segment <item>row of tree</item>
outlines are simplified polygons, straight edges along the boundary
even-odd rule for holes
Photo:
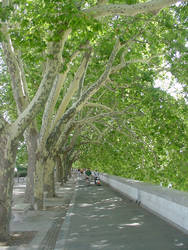
[[[0,68],[1,90],[0,127],[0,240],[6,240],[9,236],[9,225],[11,214],[11,209],[14,169],[18,149],[22,147],[25,141],[28,154],[28,172],[25,201],[32,203],[33,208],[42,209],[43,195],[44,191],[48,191],[48,196],[54,196],[54,168],[56,167],[59,180],[65,180],[74,161],[86,166],[99,166],[101,170],[130,177],[141,178],[148,181],[158,172],[165,180],[169,175],[178,176],[185,185],[183,164],[186,155],[187,123],[186,119],[187,107],[185,100],[177,101],[168,95],[153,87],[156,80],[161,72],[170,72],[182,85],[186,92],[186,72],[185,68],[186,54],[186,13],[187,1],[169,0],[153,0],[148,2],[143,0],[126,0],[122,1],[110,0],[108,2],[91,0],[62,0],[1,0],[0,5],[0,37],[1,41],[0,50],[1,55]]]

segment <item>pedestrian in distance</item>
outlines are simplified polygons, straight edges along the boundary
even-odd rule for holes
[[[92,173],[90,169],[87,169],[85,172],[86,178],[86,180],[89,184],[90,182],[90,180]]]

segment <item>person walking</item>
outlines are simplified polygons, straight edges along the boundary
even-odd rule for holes
[[[92,173],[90,169],[87,169],[85,172],[86,178],[86,180],[89,184],[90,182],[90,180]]]
[[[101,178],[99,178],[99,173],[96,169],[93,173],[95,183],[96,185],[97,180]]]

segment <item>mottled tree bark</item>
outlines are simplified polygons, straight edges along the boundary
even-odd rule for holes
[[[57,156],[56,159],[56,180],[57,182],[61,182],[62,178],[62,164],[60,156]]]
[[[11,83],[14,99],[16,103],[18,116],[26,109],[30,102],[28,93],[23,64],[19,50],[15,50],[12,45],[11,38],[8,31],[8,25],[4,25],[4,29],[8,32],[5,32],[4,33],[6,37],[6,42],[3,42],[2,45],[4,53],[5,60],[8,67],[9,72],[11,79]],[[27,179],[25,196],[24,201],[27,202],[31,202],[33,197],[33,183],[35,167],[36,157],[36,153],[35,153],[37,145],[37,134],[36,123],[32,121],[32,124],[28,127],[24,133],[24,137],[27,145],[28,157],[28,162]]]
[[[36,163],[36,167],[34,177],[34,194],[33,201],[32,205],[35,210],[38,210],[43,209],[43,201],[44,185],[44,181],[43,183],[44,177],[44,170],[45,158],[43,156],[42,152],[38,152],[37,155]]]
[[[135,16],[138,14],[145,13],[145,14],[149,13],[153,13],[155,14],[160,10],[178,2],[187,2],[188,0],[152,0],[144,3],[130,4],[132,5],[124,4],[110,4],[98,5],[84,10],[83,12],[94,17],[95,18],[118,15],[125,16]]]
[[[32,204],[33,203],[34,195],[34,176],[36,164],[36,155],[37,143],[38,133],[35,127],[36,126],[31,126],[26,130],[25,135],[26,140],[28,155],[28,160],[27,177],[26,186],[24,198],[24,202],[28,203],[27,202]]]
[[[47,192],[47,197],[55,197],[55,189],[54,176],[54,172],[55,162],[50,157],[45,161],[44,170],[44,191]]]
[[[63,186],[65,182],[65,167],[62,159],[61,162],[61,186]]]
[[[71,177],[70,171],[72,164],[69,157],[69,154],[65,153],[63,156],[63,160],[64,172],[64,181],[67,182],[69,178],[70,177]]]
[[[12,192],[13,190],[13,180],[15,159],[17,150],[17,142],[16,140],[12,141],[10,139],[10,135],[8,130],[7,132],[1,133],[0,138],[0,241],[6,241],[9,237],[9,225],[11,217]]]
[[[55,79],[61,67],[62,51],[65,43],[71,30],[67,30],[69,31],[62,32],[62,39],[48,44],[47,53],[54,56],[47,58],[46,63],[45,71],[43,75],[43,78],[35,96],[26,108],[20,113],[18,117],[14,123],[8,126],[0,116],[0,130],[2,131],[2,126],[7,127],[6,130],[10,132],[3,132],[1,135],[0,141],[1,145],[0,150],[1,150],[0,157],[0,190],[2,194],[0,213],[1,233],[1,239],[7,240],[9,232],[9,227],[10,219],[9,219],[11,208],[11,200],[13,188],[12,184],[13,180],[13,167],[17,149],[16,142],[20,136],[22,136],[25,130],[30,124],[33,120],[38,112],[42,107],[46,101]],[[9,46],[4,46],[4,55],[6,55],[7,62],[7,66],[12,77],[12,80],[18,76],[16,68],[18,66],[14,56],[12,57],[14,53],[13,45]],[[6,36],[8,33],[8,28],[6,23],[1,25],[1,32]],[[41,195],[43,199],[43,190],[39,189],[38,191],[40,199],[37,203],[39,207],[42,206],[41,201]],[[19,79],[17,79],[15,84],[18,84]],[[7,45],[8,40],[3,44]],[[42,171],[40,167],[38,172]],[[39,178],[36,182],[40,182]]]

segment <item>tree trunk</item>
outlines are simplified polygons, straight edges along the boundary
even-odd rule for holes
[[[0,140],[0,195],[1,193],[0,202],[0,241],[6,241],[9,237],[9,228],[11,216],[11,208],[12,200],[13,184],[14,166],[17,149],[17,143],[16,141],[12,141],[8,138],[10,138],[10,134],[8,133],[1,133]]]
[[[64,183],[66,183],[68,179],[67,168],[67,163],[65,161],[64,166],[64,178],[63,176]]]
[[[37,154],[36,167],[34,177],[34,195],[33,204],[32,204],[34,209],[37,210],[43,209],[43,201],[44,183],[44,157],[39,153]]]
[[[68,181],[69,175],[69,167],[70,163],[68,154],[66,154],[65,153],[63,162],[64,170],[64,182],[66,183]]]
[[[30,127],[26,130],[25,135],[27,145],[28,157],[28,162],[27,177],[25,194],[24,198],[24,202],[33,203],[34,195],[34,177],[36,162],[36,157],[37,141],[38,133],[35,127],[33,126],[34,127]]]
[[[62,178],[62,164],[61,159],[58,155],[58,157],[56,157],[56,180],[57,182],[61,182]]]
[[[1,239],[7,239],[9,232],[9,228],[11,208],[11,203],[13,184],[13,175],[14,169],[13,169],[17,148],[16,142],[23,134],[25,130],[29,125],[35,117],[46,101],[55,79],[58,73],[62,66],[62,62],[61,62],[64,45],[71,31],[70,29],[62,33],[62,39],[53,42],[49,42],[47,49],[47,54],[52,56],[47,58],[45,66],[45,71],[42,80],[38,89],[34,97],[27,107],[24,111],[20,113],[18,117],[11,126],[5,121],[0,114],[0,133],[6,126],[6,132],[0,135],[0,192],[1,196],[0,209],[0,231]],[[42,208],[43,188],[43,179],[36,178],[43,176],[43,172],[42,159],[38,163],[39,167],[36,176],[35,180],[36,186],[39,186],[39,189],[35,188],[35,198],[33,202],[33,205],[38,208]],[[14,56],[12,58],[14,51],[12,43],[9,43],[10,46],[4,46],[4,55],[6,55],[8,69],[13,81],[14,77],[18,77],[20,71],[16,69],[17,62]],[[6,38],[9,31],[8,30],[7,23],[1,25],[1,31]],[[23,78],[16,80],[16,84],[19,84],[19,80],[22,82]],[[14,72],[16,73],[14,76]]]
[[[61,178],[61,186],[63,186],[65,182],[65,166],[63,157],[61,157],[61,172],[60,170]]]
[[[72,168],[72,164],[70,164],[68,170],[68,174],[70,179],[72,176],[72,170],[71,172]]]
[[[44,170],[44,191],[47,192],[47,197],[55,197],[55,193],[54,176],[54,166],[55,164],[53,160],[49,157],[46,161],[45,163]]]
[[[61,170],[61,186],[63,186],[65,182],[65,168],[63,164],[62,163]]]

